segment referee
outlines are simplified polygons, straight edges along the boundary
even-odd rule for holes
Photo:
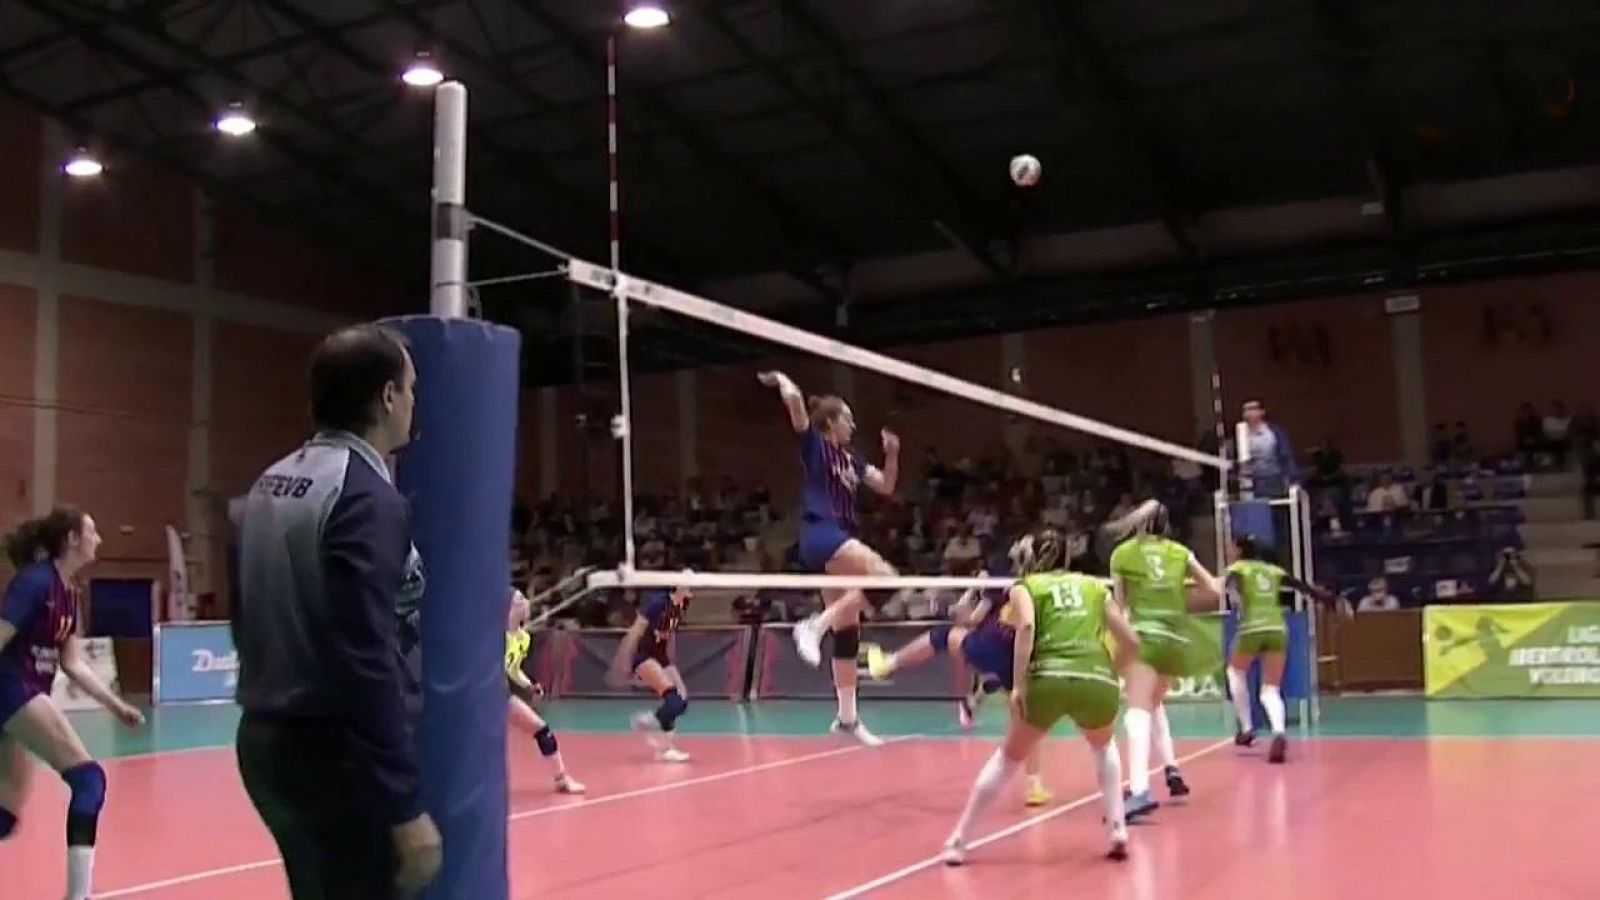
[[[405,503],[391,481],[385,458],[409,441],[416,374],[402,340],[375,325],[359,325],[337,331],[320,342],[310,365],[310,407],[317,433],[311,440],[267,469],[249,491],[239,524],[234,634],[239,660],[237,757],[246,791],[281,851],[294,900],[382,900],[406,896],[429,884],[442,861],[442,839],[420,800],[419,767],[405,710],[395,610],[403,582],[417,576]]]

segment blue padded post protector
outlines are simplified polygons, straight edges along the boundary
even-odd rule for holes
[[[427,588],[420,605],[423,715],[419,744],[425,804],[441,830],[445,862],[439,878],[424,896],[433,899],[507,900],[507,850],[508,782],[506,759],[507,696],[502,666],[510,574],[508,553],[520,389],[520,334],[513,329],[476,320],[412,316],[380,322],[406,336],[418,375],[414,440],[400,455],[396,482],[410,504],[414,539],[423,561]]]

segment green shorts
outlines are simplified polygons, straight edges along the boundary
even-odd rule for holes
[[[1087,730],[1106,727],[1114,722],[1120,709],[1120,687],[1114,672],[1106,664],[1080,665],[1034,673],[1030,676],[1026,704],[1026,718],[1029,724],[1044,731],[1051,730],[1062,718],[1070,718],[1080,729]]]
[[[1214,674],[1222,666],[1222,619],[1220,615],[1186,615],[1136,623],[1135,628],[1140,637],[1139,660],[1160,675],[1175,678]]]
[[[1237,634],[1233,651],[1234,655],[1255,656],[1265,653],[1286,653],[1288,645],[1287,630],[1274,628]]]

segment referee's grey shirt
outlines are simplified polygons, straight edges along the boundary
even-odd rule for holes
[[[411,542],[407,508],[377,450],[358,436],[343,432],[322,432],[261,474],[248,495],[239,528],[238,569],[234,631],[239,660],[238,702],[248,716],[293,720],[323,720],[344,725],[356,750],[372,773],[384,813],[395,825],[421,814],[419,767],[406,714],[396,611],[397,598],[422,575]]]

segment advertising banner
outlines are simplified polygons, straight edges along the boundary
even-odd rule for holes
[[[237,684],[238,659],[232,640],[230,623],[223,621],[210,622],[164,623],[156,628],[156,669],[154,681],[155,702],[160,703],[184,703],[233,701]]]
[[[1426,696],[1442,698],[1600,698],[1600,602],[1426,606],[1423,619],[1423,652]]]
[[[741,699],[750,651],[750,629],[746,626],[684,626],[675,631],[669,651],[691,697],[722,697],[734,700]],[[561,697],[622,697],[645,696],[643,687],[635,683],[618,688],[608,684],[605,678],[625,631],[621,629],[587,629],[579,631],[558,633],[560,640],[551,642],[551,654],[561,675],[552,686],[554,695]]]

